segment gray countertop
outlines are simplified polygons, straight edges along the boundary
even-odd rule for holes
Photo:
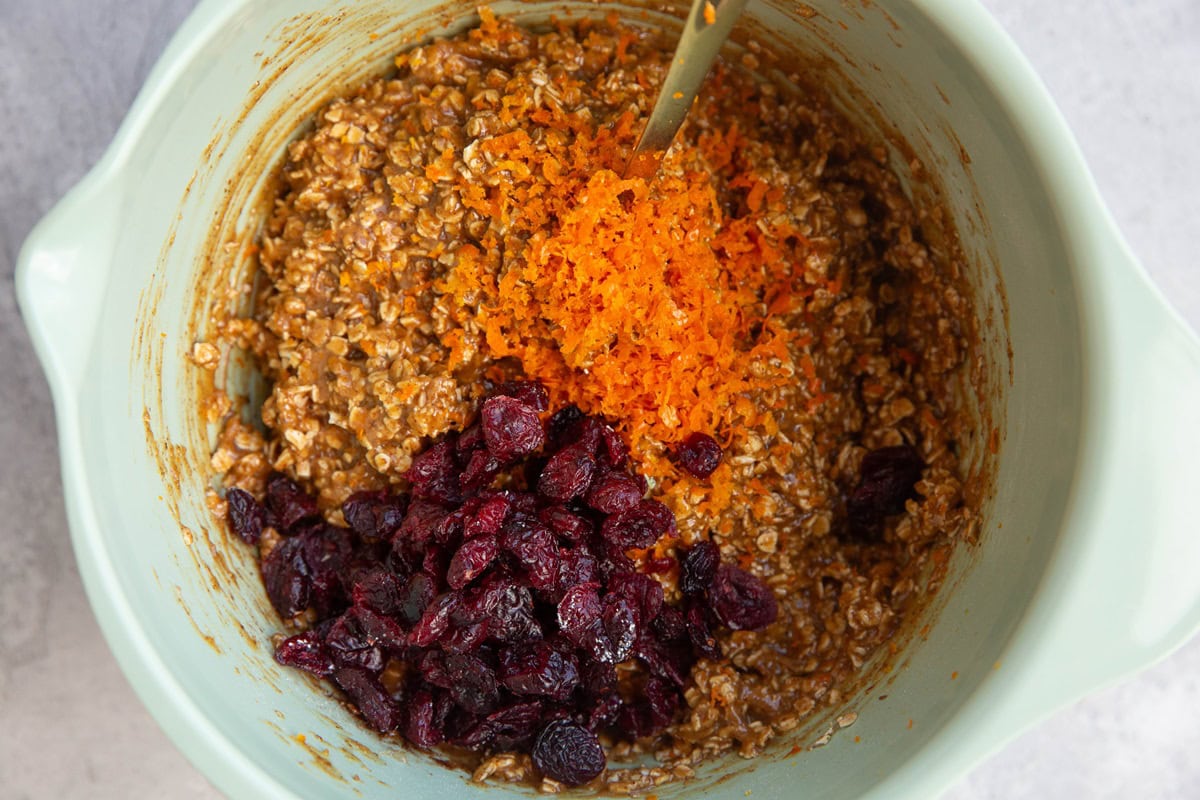
[[[213,798],[218,794],[168,741],[127,686],[88,608],[68,541],[49,391],[14,303],[13,266],[19,246],[32,225],[99,158],[163,45],[193,5],[193,0],[0,0],[0,367],[0,520],[0,722],[0,798]],[[1075,131],[1113,215],[1154,279],[1193,326],[1200,326],[1200,270],[1197,266],[1200,196],[1200,4],[1194,0],[984,0],[1037,68]],[[1159,664],[1050,717],[975,769],[947,793],[949,800],[996,798],[1200,798],[1200,645],[1199,638]]]

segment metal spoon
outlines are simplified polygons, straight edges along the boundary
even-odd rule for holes
[[[625,171],[625,177],[638,177],[648,180],[654,176],[666,151],[683,122],[708,71],[746,4],[747,0],[693,0],[688,18],[674,54],[672,63],[648,120]]]

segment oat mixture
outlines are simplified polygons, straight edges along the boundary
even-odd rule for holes
[[[919,576],[974,530],[976,511],[965,501],[956,444],[966,427],[951,380],[974,355],[975,321],[958,254],[933,251],[882,149],[868,143],[816,93],[785,89],[755,77],[753,55],[718,65],[654,182],[620,177],[671,58],[656,39],[614,20],[581,22],[534,34],[484,12],[479,28],[399,55],[394,74],[370,82],[319,111],[314,129],[291,144],[258,255],[262,287],[253,317],[225,322],[222,343],[249,349],[273,388],[261,411],[266,435],[230,417],[213,461],[228,483],[261,497],[268,472],[285,472],[314,494],[329,521],[343,523],[340,505],[356,491],[402,486],[415,454],[448,432],[466,427],[477,403],[497,381],[523,377],[542,381],[557,407],[568,402],[610,421],[628,442],[651,491],[675,514],[679,533],[631,555],[641,567],[705,540],[773,589],[779,619],[763,631],[721,631],[724,658],[697,662],[677,721],[663,734],[634,742],[608,742],[607,788],[631,792],[688,774],[702,758],[730,751],[749,757],[818,710],[839,703],[845,685],[932,588]],[[919,479],[903,507],[865,520],[854,505],[869,453],[915,452]],[[720,442],[721,464],[704,480],[680,468],[678,444],[694,431]],[[541,780],[525,754],[497,753],[477,763],[476,777],[517,781]],[[616,762],[645,751],[658,758],[653,768],[620,768]],[[668,598],[678,597],[678,570],[658,574]]]

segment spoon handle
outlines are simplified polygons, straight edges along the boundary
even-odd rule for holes
[[[670,68],[624,175],[650,180],[657,171],[662,159],[692,104],[700,87],[719,51],[746,5],[747,0],[693,0],[687,21],[676,48]]]

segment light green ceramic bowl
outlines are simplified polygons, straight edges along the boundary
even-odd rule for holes
[[[756,35],[820,56],[818,70],[850,114],[864,121],[889,119],[937,182],[913,185],[918,193],[941,187],[975,269],[971,277],[989,322],[985,346],[992,360],[989,411],[1004,433],[980,544],[955,556],[946,588],[921,620],[929,635],[909,641],[900,665],[829,716],[855,711],[859,721],[822,747],[787,758],[790,747],[818,741],[830,720],[817,720],[752,763],[733,757],[707,765],[692,784],[661,788],[661,799],[693,792],[741,798],[931,797],[985,754],[1050,710],[1162,656],[1193,633],[1200,621],[1200,537],[1195,535],[1194,459],[1200,451],[1200,345],[1155,292],[1114,228],[1063,121],[1027,64],[980,6],[963,0],[896,0],[885,11],[871,3],[821,3],[815,16],[787,0],[750,0]],[[204,505],[210,431],[199,421],[197,372],[183,358],[203,326],[197,311],[224,286],[253,229],[260,176],[275,162],[286,139],[328,93],[385,67],[390,54],[423,35],[469,23],[473,4],[362,0],[204,0],[171,43],[101,163],[34,231],[21,254],[17,277],[21,305],[54,392],[70,521],[80,568],[99,622],[133,686],[173,740],[218,787],[235,797],[497,797],[511,790],[478,787],[424,755],[378,741],[302,675],[275,665],[266,641],[276,626],[246,549],[231,543]],[[555,12],[605,13],[614,5],[504,2],[494,8],[533,21]],[[889,139],[902,173],[910,158]]]

